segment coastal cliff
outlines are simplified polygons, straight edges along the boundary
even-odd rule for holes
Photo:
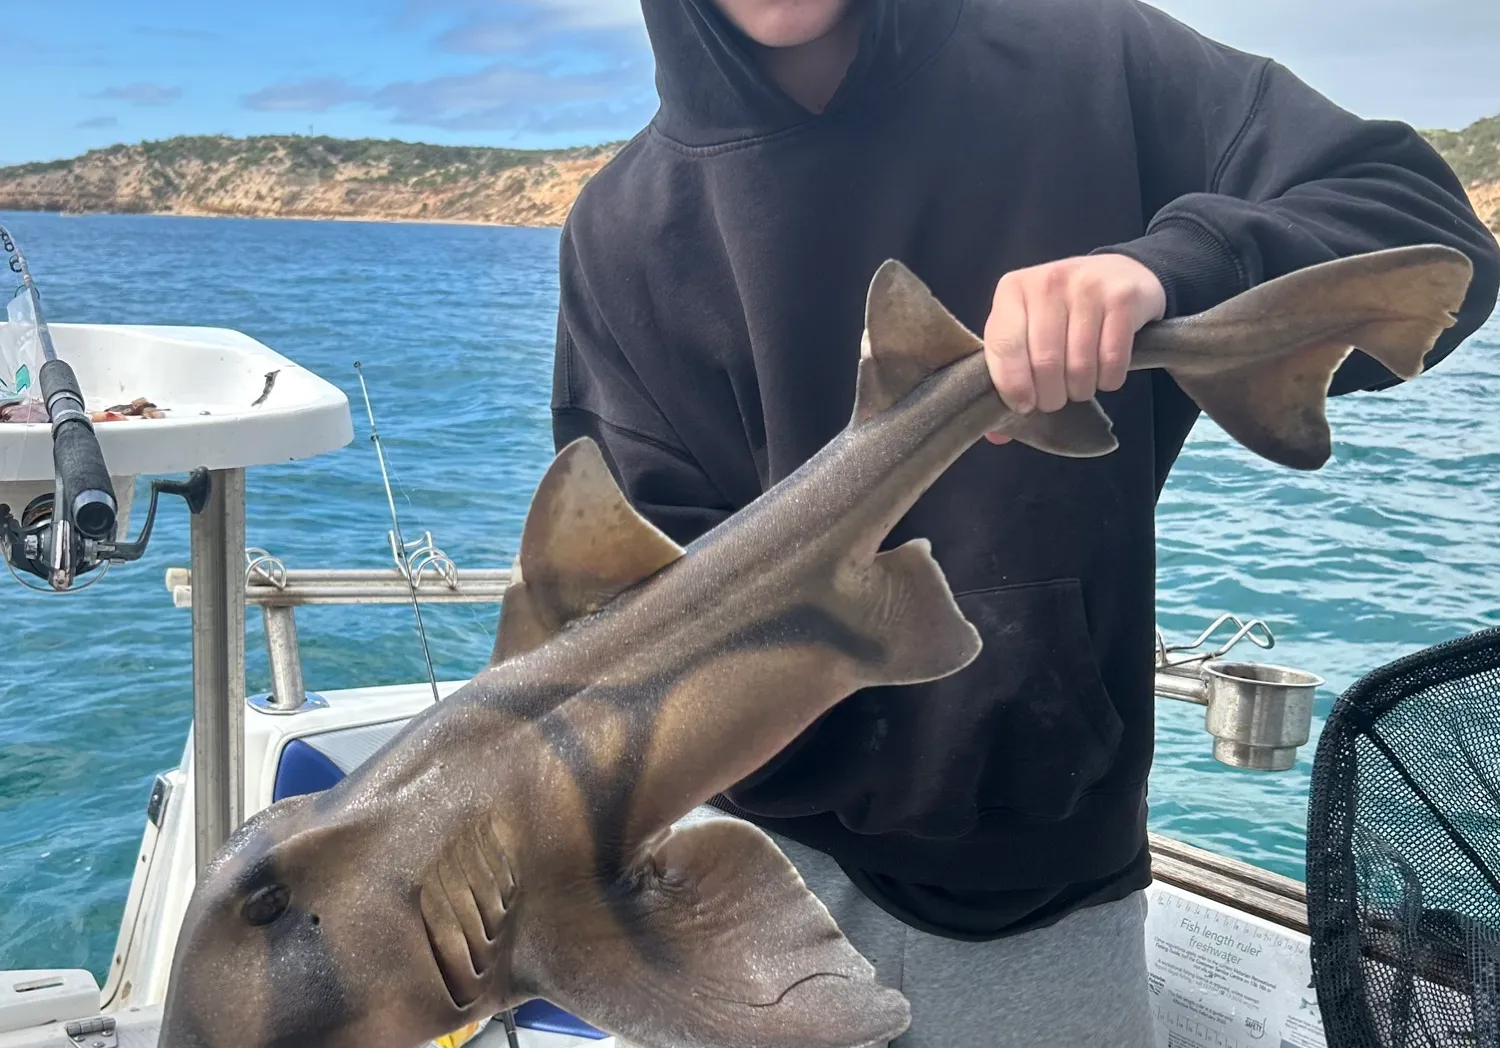
[[[50,211],[457,222],[505,225],[552,226],[561,224],[585,182],[615,154],[618,144],[550,151],[434,146],[384,140],[349,140],[305,136],[227,137],[187,137],[93,150],[78,158],[0,169],[0,209]]]
[[[507,225],[554,226],[562,224],[583,185],[619,151],[620,143],[555,151],[436,146],[388,140],[355,140],[302,136],[229,137],[201,136],[102,148],[72,159],[0,168],[0,210],[20,210],[458,222]],[[1500,236],[1500,115],[1476,122],[1461,131],[1422,132],[1460,176],[1479,215]]]

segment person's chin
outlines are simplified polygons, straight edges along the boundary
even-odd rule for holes
[[[828,34],[840,21],[849,5],[845,0],[774,0],[753,5],[753,9],[738,14],[731,12],[731,17],[748,36],[760,45],[770,48],[786,48],[804,46]]]

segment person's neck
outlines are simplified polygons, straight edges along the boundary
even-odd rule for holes
[[[862,4],[854,3],[842,19],[823,36],[801,45],[781,48],[758,47],[756,51],[759,62],[779,88],[801,106],[813,113],[821,113],[833,98],[858,53],[863,19]]]

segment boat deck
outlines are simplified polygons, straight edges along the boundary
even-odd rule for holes
[[[70,1037],[65,1027],[56,1024],[10,1033],[0,1033],[0,1048],[78,1048],[95,1044],[99,1048],[157,1048],[161,1023],[161,1005],[118,1013],[111,1016],[115,1023],[113,1041],[85,1034],[82,1042]],[[617,1042],[612,1038],[601,1039],[554,1033],[533,1029],[520,1029],[517,1037],[522,1048],[615,1048]],[[507,1048],[507,1040],[503,1025],[494,1021],[474,1037],[464,1043],[464,1048]]]

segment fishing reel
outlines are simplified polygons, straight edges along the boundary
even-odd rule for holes
[[[153,481],[148,512],[139,538],[133,542],[116,542],[118,507],[112,481],[78,381],[70,365],[58,357],[43,310],[40,295],[14,238],[0,225],[0,250],[9,258],[9,268],[20,280],[19,294],[25,296],[31,311],[31,333],[39,344],[43,359],[37,377],[52,442],[55,490],[32,499],[17,517],[10,505],[0,504],[0,554],[18,581],[32,589],[43,590],[26,582],[22,573],[44,580],[55,593],[69,591],[76,580],[110,564],[138,560],[147,549],[161,493],[184,496],[195,515],[203,510],[212,484],[207,469],[196,470],[186,482]]]
[[[193,514],[201,513],[211,491],[211,479],[208,469],[196,469],[186,481],[153,480],[148,509],[139,537],[131,542],[114,541],[115,513],[85,499],[62,500],[69,510],[59,515],[57,494],[51,491],[34,498],[17,517],[9,505],[0,504],[0,552],[20,582],[32,589],[42,589],[24,582],[19,572],[39,578],[57,592],[69,591],[76,580],[108,565],[135,561],[143,556],[150,542],[161,494],[177,495],[184,498]],[[59,483],[59,490],[66,490],[66,485]]]

